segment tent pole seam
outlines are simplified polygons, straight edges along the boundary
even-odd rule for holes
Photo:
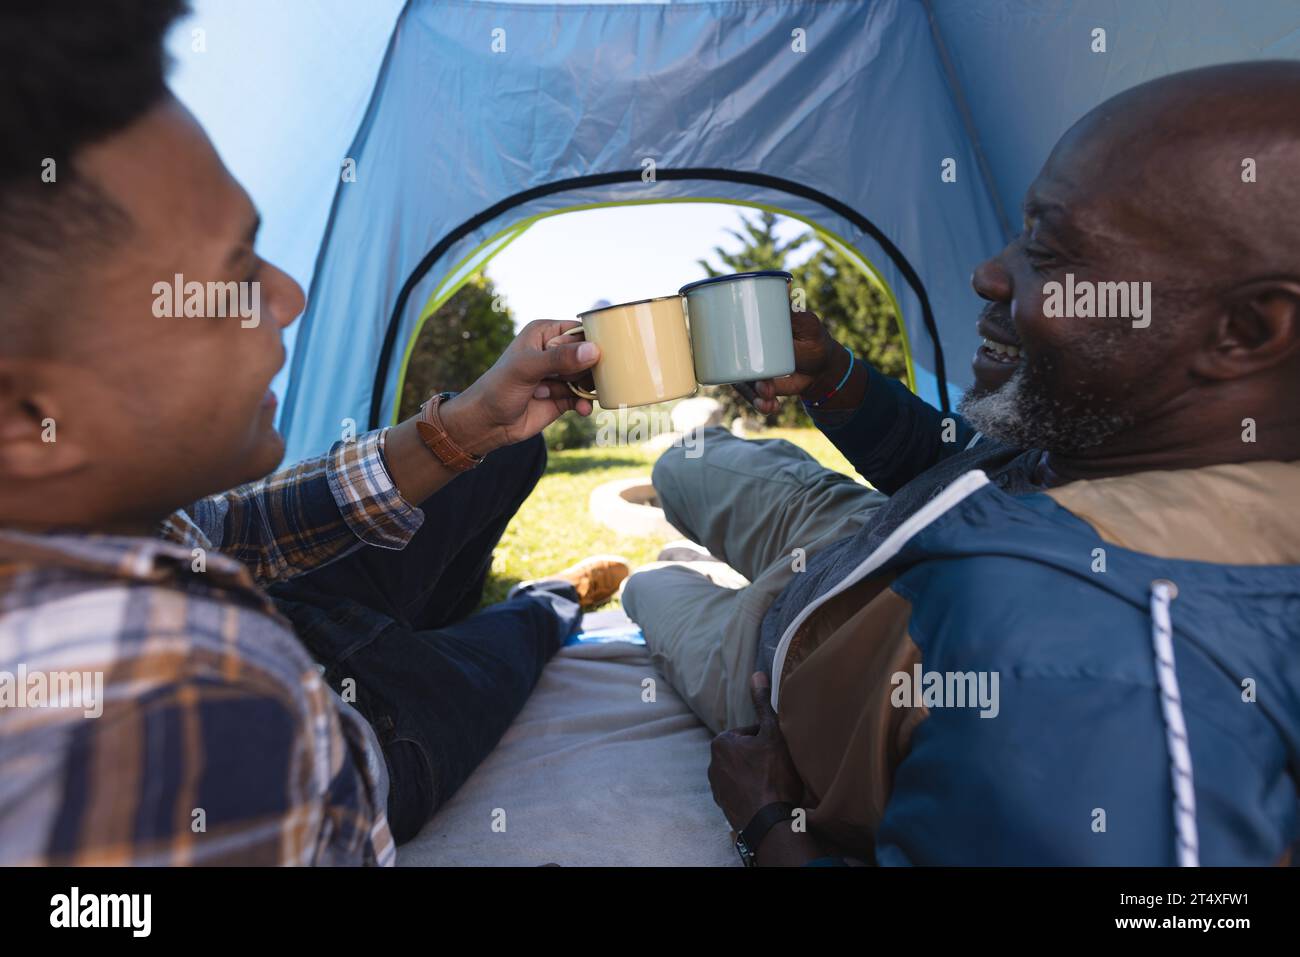
[[[946,45],[943,40],[931,0],[922,0],[930,24],[932,36],[943,67],[946,81],[966,131],[980,174],[993,205],[1005,242],[1010,242],[1014,235],[1011,229],[1010,222],[997,191],[968,103],[958,81],[955,68]]]

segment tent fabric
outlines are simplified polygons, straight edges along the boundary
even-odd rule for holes
[[[969,273],[1017,228],[1021,196],[1058,136],[1085,111],[1112,94],[1156,76],[1209,63],[1300,55],[1300,5],[1262,0],[810,0],[698,0],[670,3],[431,0],[263,4],[250,0],[196,0],[196,15],[179,26],[169,45],[178,64],[173,86],[209,129],[220,152],[264,212],[261,251],[310,289],[309,308],[287,337],[291,361],[276,382],[290,459],[322,452],[350,422],[390,421],[405,350],[431,292],[480,244],[535,215],[585,203],[706,197],[764,203],[807,220],[848,242],[877,270],[900,302],[921,395],[937,402],[936,364],[918,295],[897,260],[907,263],[933,309],[951,396],[968,384],[979,302],[969,288]],[[752,184],[668,179],[664,171],[688,168],[740,171],[797,182],[856,211],[877,229],[899,256],[819,201]],[[523,192],[572,178],[639,172],[645,157],[657,163],[657,182],[612,182],[541,196],[484,217]],[[476,217],[477,222],[412,279],[429,252]],[[197,25],[207,29],[207,50],[193,53],[190,33]],[[356,183],[339,180],[344,158],[356,162]],[[1106,53],[1092,51],[1096,29],[1105,29]],[[955,160],[956,182],[940,178],[946,159]],[[807,53],[793,52],[795,30],[804,31]],[[395,318],[399,295],[409,280],[413,284]],[[379,404],[371,402],[380,367]]]
[[[998,198],[1018,233],[1022,198],[1056,141],[1078,119],[1095,106],[1126,89],[1167,74],[1212,64],[1248,60],[1300,58],[1300,4],[1292,0],[1013,0],[925,0],[933,9],[937,32],[952,61],[957,86],[969,107],[982,151],[988,161]],[[1105,53],[1093,52],[1093,30],[1104,29]]]
[[[943,265],[1000,245],[1000,234],[987,191],[972,174],[947,185],[939,177],[945,156],[973,171],[975,162],[933,46],[925,8],[912,0],[634,5],[549,6],[412,0],[399,19],[371,107],[349,155],[356,161],[357,181],[340,185],[302,322],[283,413],[291,457],[320,452],[339,436],[345,418],[365,426],[385,332],[399,291],[420,259],[454,228],[506,198],[548,183],[594,174],[633,171],[637,181],[551,196],[516,208],[466,238],[442,258],[444,271],[490,234],[551,204],[692,196],[756,199],[755,189],[714,182],[639,180],[643,159],[652,158],[659,169],[704,168],[767,174],[803,184],[858,210],[884,233],[919,274],[936,315],[963,317],[951,330],[955,351],[973,352],[976,303],[965,274]],[[896,266],[849,224],[798,196],[756,197],[825,225],[869,257],[901,301],[917,365],[935,371],[917,303]],[[403,345],[416,325],[428,287],[442,279],[436,266],[406,302],[395,339]],[[380,421],[389,421],[400,363],[390,363]],[[795,30],[809,38],[808,53],[793,52]],[[896,108],[902,90],[917,98],[916,107]],[[505,40],[505,52],[493,52],[494,31]]]
[[[339,174],[340,161],[364,115],[379,68],[403,0],[315,0],[311,2],[267,3],[263,0],[202,0],[193,4],[194,14],[178,23],[168,38],[172,91],[199,118],[234,177],[245,187],[263,217],[257,246],[263,255],[308,288]],[[285,349],[292,351],[301,323],[296,323],[285,332]],[[284,394],[289,372],[287,365],[272,385],[278,395]]]

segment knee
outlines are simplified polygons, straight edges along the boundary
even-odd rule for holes
[[[548,459],[548,453],[543,435],[539,433],[510,447],[515,453],[521,465],[525,466],[527,474],[536,481],[544,473]]]
[[[640,577],[645,573],[640,569],[635,569],[621,585],[619,593],[619,598],[625,614],[634,621],[637,621],[635,609],[640,591]]]
[[[707,450],[711,450],[728,441],[739,441],[726,429],[715,426],[685,434],[681,443],[671,446],[661,454],[652,469],[652,482],[661,504],[667,511],[679,502],[680,492],[687,482],[692,470],[698,470],[702,468]]]
[[[645,625],[638,616],[638,607],[647,591],[655,588],[671,586],[670,578],[676,563],[666,562],[653,562],[636,569],[624,582],[620,591],[620,598],[625,614],[635,622]]]
[[[674,445],[667,448],[654,463],[652,470],[652,481],[657,489],[661,487],[661,481],[665,486],[669,480],[670,474],[680,467],[680,463],[684,458],[684,447]]]
[[[641,617],[652,604],[645,599],[654,591],[665,586],[664,573],[668,563],[652,562],[637,569],[625,580],[620,591],[620,598],[625,614],[635,622],[643,627],[643,633],[648,623]]]
[[[538,482],[544,473],[547,465],[547,451],[544,439],[540,433],[527,439],[496,450],[489,454],[483,466],[491,463],[497,469],[516,478],[520,482],[526,496]]]
[[[683,445],[673,445],[666,449],[656,461],[652,469],[651,480],[661,506],[667,508],[676,498],[676,494],[682,483],[684,471],[691,466],[691,458],[688,454],[690,450]]]
[[[401,844],[415,837],[433,815],[438,803],[433,777],[432,767],[424,748],[419,742],[409,738],[398,738],[387,743],[383,749],[390,780],[387,808],[388,823],[395,842]]]

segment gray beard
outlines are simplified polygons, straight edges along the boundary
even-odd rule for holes
[[[1007,382],[993,392],[979,393],[974,389],[968,391],[959,404],[958,411],[973,428],[998,441],[1019,448],[1033,448],[1061,454],[1073,454],[1097,447],[1132,424],[1131,418],[1085,400],[1068,405],[1059,399],[1052,397],[1042,383],[1041,377],[1028,372],[1023,362]]]

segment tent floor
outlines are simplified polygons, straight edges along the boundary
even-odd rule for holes
[[[612,643],[564,647],[546,668],[532,697],[496,748],[416,838],[399,848],[400,866],[477,865],[738,866],[725,818],[713,802],[706,776],[711,735],[655,669],[643,645]],[[654,679],[654,702],[644,701],[644,680]]]

